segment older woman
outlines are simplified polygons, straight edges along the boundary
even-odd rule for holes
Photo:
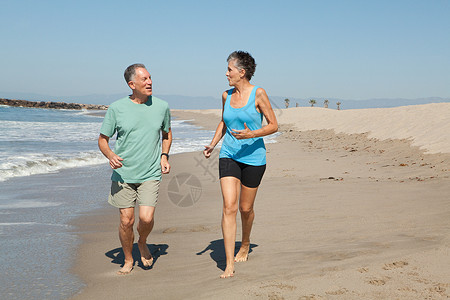
[[[206,146],[203,152],[206,158],[210,157],[216,145],[225,136],[219,155],[219,174],[223,200],[222,228],[226,257],[226,268],[221,278],[233,277],[234,273],[234,262],[246,261],[250,248],[250,234],[255,214],[253,208],[256,194],[266,167],[266,150],[262,137],[278,131],[278,124],[267,95],[264,89],[249,83],[256,69],[255,61],[249,53],[241,51],[235,51],[227,58],[228,68],[226,74],[229,84],[233,88],[223,93],[222,98],[223,105],[222,116],[210,145]],[[242,227],[242,240],[240,249],[235,258],[234,254],[236,235],[236,218],[238,207],[241,215]],[[262,126],[263,115],[268,125]]]

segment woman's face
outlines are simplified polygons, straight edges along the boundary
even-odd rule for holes
[[[245,72],[244,70],[240,70],[234,65],[235,61],[233,60],[228,63],[227,73],[226,71],[226,76],[229,82],[230,87],[231,86],[235,86],[235,84],[241,80],[244,76]]]

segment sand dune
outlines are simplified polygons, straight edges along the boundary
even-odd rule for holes
[[[349,134],[360,133],[368,133],[368,138],[376,138],[381,140],[390,139],[410,139],[413,146],[417,146],[424,149],[428,153],[450,153],[450,103],[434,103],[430,104],[398,107],[392,108],[361,109],[347,110],[336,110],[317,107],[300,107],[275,110],[278,120],[280,124],[291,124],[294,129],[303,131],[310,130],[333,129],[337,133],[345,133]],[[189,112],[200,114],[212,114],[219,116],[221,112],[217,109],[210,109],[206,110],[190,110]],[[202,123],[208,122],[202,119]]]
[[[411,139],[412,145],[421,147],[428,153],[450,153],[450,103],[440,103],[438,104],[431,104],[390,108],[347,110],[340,111],[322,108],[294,108],[278,111],[279,119],[281,123],[291,123],[298,130],[334,129],[337,132],[347,133],[351,134],[356,133],[369,133],[368,137],[382,140],[389,139]]]

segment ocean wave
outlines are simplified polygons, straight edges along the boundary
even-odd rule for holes
[[[33,225],[37,223],[35,222],[16,222],[12,223],[0,223],[0,226],[8,226],[23,225]]]
[[[52,207],[61,205],[61,203],[57,202],[34,201],[29,200],[25,200],[23,201],[19,201],[11,203],[5,204],[0,204],[0,209],[9,209],[28,208],[35,208]]]
[[[70,158],[50,157],[35,159],[37,160],[30,160],[14,163],[16,164],[10,162],[6,164],[0,165],[0,181],[4,181],[13,177],[28,176],[38,174],[54,173],[62,169],[64,169],[100,164],[108,162],[100,152],[79,153],[76,157]]]
[[[75,123],[77,122],[39,122],[9,121],[0,120],[0,127],[3,133],[0,137],[0,141],[5,142],[10,140],[35,141],[63,141],[68,139],[71,140],[94,140],[98,138],[98,132],[100,131],[101,123],[93,122]]]
[[[203,127],[195,125],[189,122],[195,120],[181,120],[177,119],[179,120],[171,120],[171,124],[172,128],[176,127],[178,129],[188,129],[204,130]]]
[[[4,222],[0,224],[0,236],[16,235],[19,234],[23,237],[23,234],[30,234],[30,232],[35,232],[39,231],[50,232],[54,233],[58,231],[59,232],[62,230],[67,230],[67,228],[70,228],[70,225],[66,224],[42,223],[34,222]]]
[[[93,110],[81,109],[83,110],[73,112],[74,115],[96,118],[103,117],[104,114],[106,114],[106,110]]]

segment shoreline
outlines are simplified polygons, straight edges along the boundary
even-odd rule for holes
[[[267,145],[268,167],[255,203],[256,217],[252,233],[252,249],[248,262],[236,264],[236,276],[230,280],[222,280],[218,278],[224,265],[223,245],[220,224],[222,200],[217,175],[217,162],[203,159],[201,152],[182,153],[171,156],[172,173],[163,177],[155,220],[155,226],[148,241],[156,262],[151,270],[144,270],[137,263],[130,276],[115,276],[121,262],[119,241],[117,237],[118,215],[114,208],[100,209],[75,221],[82,241],[73,270],[88,285],[71,299],[122,298],[138,299],[149,295],[148,283],[153,296],[168,299],[206,299],[215,298],[258,299],[262,297],[274,299],[308,297],[312,299],[334,298],[339,299],[384,299],[389,298],[406,299],[429,297],[436,299],[450,297],[450,272],[445,266],[449,264],[450,230],[448,224],[450,184],[450,154],[428,154],[409,140],[371,138],[368,133],[356,134],[337,133],[329,129],[297,131],[294,125],[282,123],[281,129],[285,132],[277,138],[277,143]],[[190,206],[179,207],[173,203],[173,193],[187,195],[189,190],[184,186],[175,191],[174,180],[187,177],[198,178],[200,195]],[[218,123],[217,113],[200,113],[189,111],[174,111],[173,115],[213,131]],[[107,197],[109,186],[95,187],[97,194],[101,188]],[[238,221],[237,242],[240,238],[240,226]]]

